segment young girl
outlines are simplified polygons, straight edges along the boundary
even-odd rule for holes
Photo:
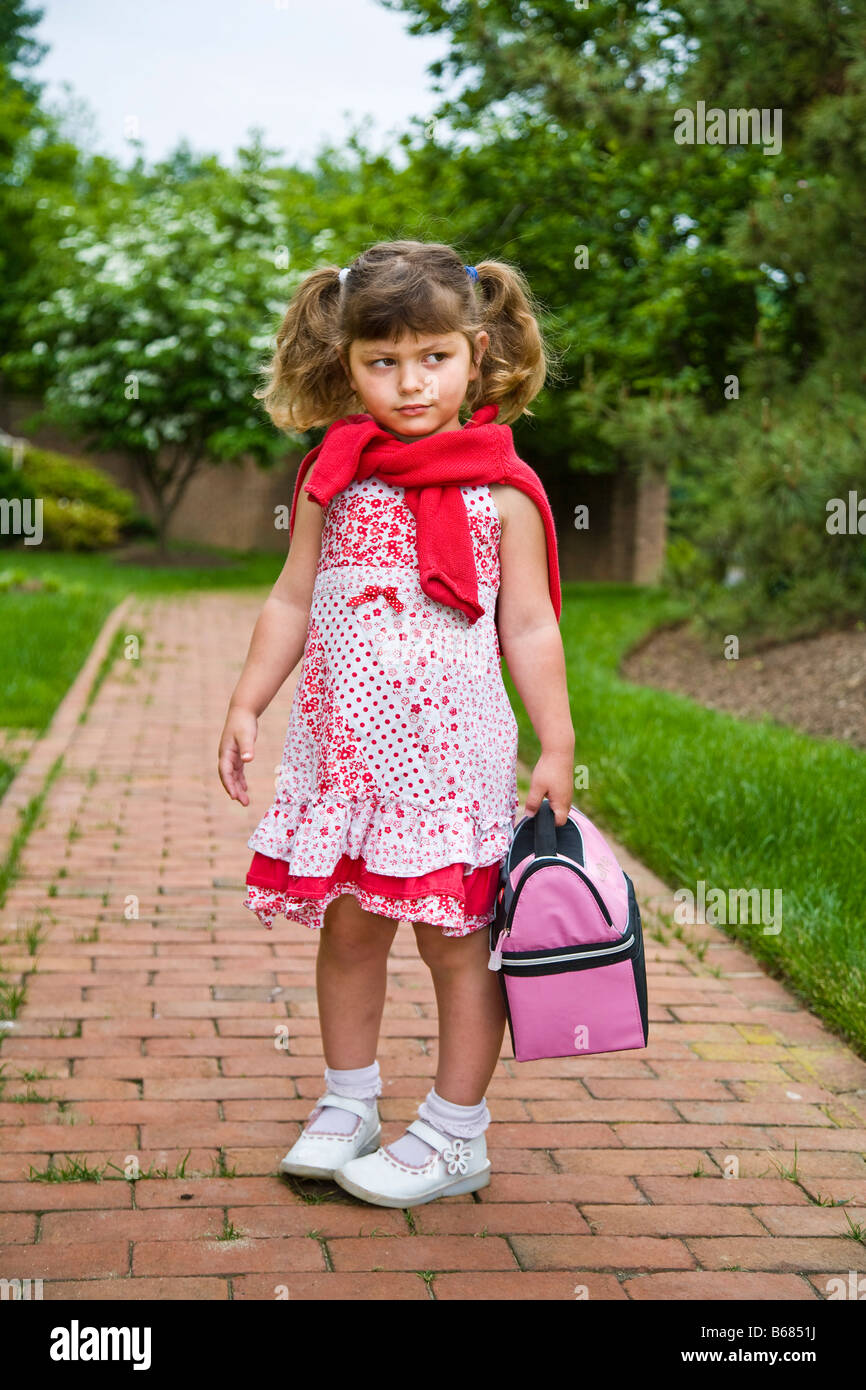
[[[330,1178],[371,1204],[404,1207],[483,1187],[490,1182],[484,1133],[491,1119],[484,1094],[501,1053],[506,1017],[498,974],[488,969],[489,935],[501,863],[509,847],[519,805],[516,783],[517,725],[501,678],[502,655],[542,746],[525,805],[533,815],[546,794],[561,826],[572,801],[574,744],[558,618],[561,604],[554,523],[540,479],[515,453],[507,421],[519,417],[544,384],[548,363],[530,292],[520,272],[497,260],[467,268],[447,245],[401,241],[374,245],[345,269],[322,267],[302,280],[285,314],[263,399],[276,426],[297,432],[328,424],[323,442],[302,461],[295,486],[287,561],[259,617],[219,744],[219,773],[229,796],[249,805],[244,764],[252,759],[258,719],[303,656],[274,801],[247,843],[254,852],[245,902],[269,929],[276,913],[318,930],[317,989],[327,1088],[280,1168],[285,1173]],[[385,999],[389,950],[400,923],[413,925],[420,955],[431,971],[438,1005],[439,1053],[435,1082],[403,1136],[381,1148],[377,1099],[382,1089],[376,1050]]]

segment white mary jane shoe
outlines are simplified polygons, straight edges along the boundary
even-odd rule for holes
[[[377,1102],[370,1105],[363,1101],[326,1092],[317,1102],[317,1107],[333,1107],[347,1110],[360,1116],[360,1126],[351,1134],[302,1133],[279,1164],[280,1173],[315,1178],[333,1178],[336,1169],[350,1160],[369,1153],[377,1148],[382,1133]]]
[[[334,1172],[334,1181],[350,1193],[374,1205],[403,1208],[422,1204],[443,1196],[472,1192],[489,1184],[491,1164],[487,1157],[485,1134],[472,1139],[448,1138],[420,1119],[408,1124],[407,1131],[417,1135],[436,1149],[427,1163],[415,1168],[401,1162],[383,1147],[366,1156],[353,1158]]]

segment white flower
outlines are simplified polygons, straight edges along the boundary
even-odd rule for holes
[[[463,1139],[455,1138],[451,1145],[442,1151],[442,1155],[447,1163],[447,1170],[450,1175],[459,1172],[464,1175],[468,1169],[468,1162],[472,1155],[472,1149],[467,1147]]]

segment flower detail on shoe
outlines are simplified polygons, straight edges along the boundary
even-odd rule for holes
[[[458,1173],[465,1174],[468,1170],[468,1162],[472,1155],[472,1150],[466,1146],[465,1141],[460,1138],[455,1138],[449,1147],[442,1150],[442,1158],[446,1160],[448,1174]]]

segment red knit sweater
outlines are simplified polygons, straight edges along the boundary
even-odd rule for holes
[[[549,591],[557,622],[561,613],[561,595],[555,526],[550,505],[539,476],[515,452],[511,428],[494,423],[498,404],[479,407],[462,429],[445,431],[405,442],[380,427],[370,414],[352,414],[332,422],[321,443],[303,458],[296,478],[290,521],[290,538],[301,487],[323,506],[352,482],[375,474],[389,485],[404,487],[404,499],[416,518],[416,542],[421,588],[434,600],[461,610],[473,624],[484,612],[478,601],[477,578],[467,512],[459,487],[498,483],[513,486],[528,494],[540,509],[547,541]]]

